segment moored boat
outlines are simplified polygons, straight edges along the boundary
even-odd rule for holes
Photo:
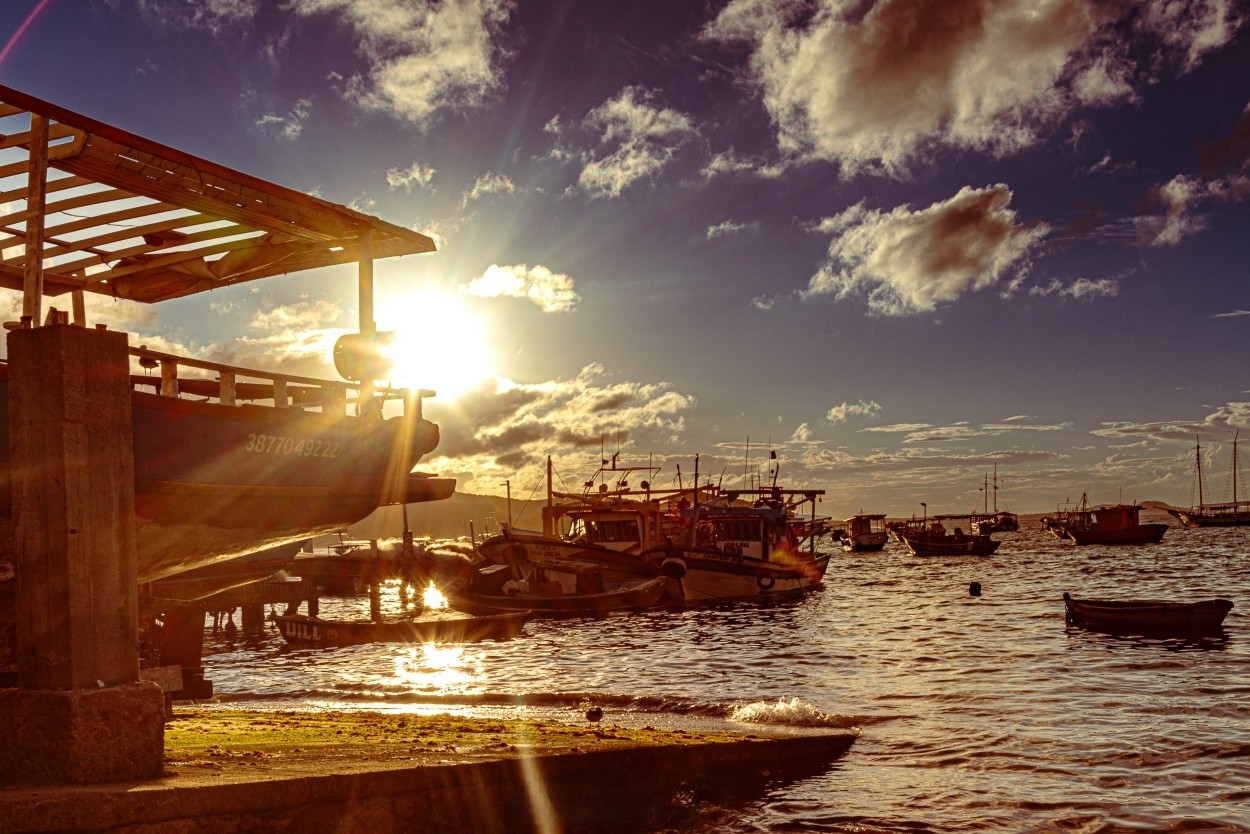
[[[0,113],[6,150],[7,204],[23,205],[22,228],[5,227],[0,287],[22,292],[20,321],[4,322],[6,329],[87,327],[87,294],[148,305],[275,276],[350,264],[358,266],[359,333],[344,335],[334,349],[334,364],[346,383],[266,372],[130,347],[131,425],[133,460],[137,579],[141,584],[333,531],[360,520],[381,505],[449,497],[455,481],[411,473],[414,465],[438,444],[437,426],[421,418],[421,396],[433,394],[373,385],[390,377],[383,369],[373,312],[374,259],[435,251],[430,237],[370,215],[236,171],[0,85]],[[17,461],[30,449],[23,437],[32,360],[10,353],[9,363],[0,364],[0,534],[22,510],[22,500],[13,501],[12,444],[18,444]],[[398,400],[405,402],[403,416],[382,416]],[[56,298],[60,308],[45,306],[45,298]],[[71,368],[93,358],[75,356]]]
[[[995,462],[993,470],[993,482],[991,483],[988,472],[985,477],[985,483],[982,489],[984,495],[983,508],[980,513],[973,512],[969,517],[969,526],[974,535],[987,535],[995,533],[1014,532],[1019,529],[1018,515],[1004,510],[1000,511],[997,506],[997,496],[999,488],[997,481],[997,466]],[[993,504],[991,510],[990,499],[991,491],[993,495]]]
[[[273,619],[287,644],[309,647],[338,647],[381,642],[458,643],[508,639],[519,635],[530,615],[528,611],[516,611],[482,615],[472,615],[445,609],[410,619],[379,622],[324,619],[302,615],[275,615]]]
[[[485,567],[472,587],[464,590],[444,589],[450,607],[471,614],[482,614],[507,610],[529,610],[534,617],[555,617],[604,616],[612,613],[641,611],[658,605],[664,597],[670,578],[656,576],[615,583],[604,583],[601,568],[593,563],[535,566],[527,579],[518,580],[508,579],[510,567],[495,565]]]
[[[1086,496],[1083,492],[1080,504],[1076,510],[1066,512],[1053,518],[1043,518],[1041,523],[1057,537],[1070,539],[1077,545],[1118,545],[1153,544],[1161,541],[1168,528],[1167,523],[1143,523],[1140,519],[1141,504],[1120,504],[1091,507]]]
[[[885,514],[866,514],[860,513],[844,520],[842,527],[835,531],[834,535],[846,552],[866,552],[882,550],[889,539],[889,531],[885,527]]]
[[[821,586],[830,554],[816,552],[814,532],[822,526],[802,516],[803,508],[812,507],[824,490],[785,489],[775,486],[741,490],[727,490],[706,502],[686,509],[681,512],[686,533],[680,541],[670,541],[642,552],[642,559],[658,565],[662,573],[675,580],[676,600],[686,604],[701,604],[728,600],[768,598]]]
[[[1088,629],[1113,633],[1154,634],[1218,633],[1226,616],[1235,604],[1229,600],[1217,598],[1192,602],[1181,602],[1156,600],[1075,599],[1066,591],[1063,596],[1068,621]]]
[[[918,519],[910,519],[897,524],[894,529],[895,533],[914,556],[991,556],[1002,543],[987,534],[965,533],[962,526],[957,526],[949,533],[942,522],[957,519],[966,519],[967,515],[941,515]]]
[[[1245,526],[1250,525],[1250,500],[1239,498],[1240,472],[1238,446],[1239,431],[1235,433],[1232,445],[1232,458],[1230,474],[1230,481],[1232,485],[1232,501],[1217,503],[1205,503],[1200,442],[1196,442],[1195,453],[1195,475],[1198,500],[1198,504],[1187,509],[1169,507],[1165,510],[1177,519],[1187,528]]]

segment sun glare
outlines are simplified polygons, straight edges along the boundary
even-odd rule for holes
[[[453,398],[492,376],[485,335],[480,323],[456,298],[438,292],[379,298],[376,310],[379,330],[392,331],[396,335],[389,354],[394,364],[391,382],[398,386],[434,389],[442,400]]]

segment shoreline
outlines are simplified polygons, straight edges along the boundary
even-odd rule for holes
[[[609,722],[573,724],[550,719],[490,719],[351,711],[179,709],[165,728],[165,776],[156,780],[108,785],[19,785],[0,788],[0,832],[97,831],[125,834],[166,826],[181,833],[232,830],[401,832],[415,829],[444,832],[581,831],[629,831],[671,818],[701,803],[737,804],[761,795],[770,786],[823,773],[848,751],[856,735],[843,731],[794,734],[619,727]]]

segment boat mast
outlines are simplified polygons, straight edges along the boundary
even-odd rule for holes
[[[1200,511],[1204,503],[1203,490],[1202,469],[1201,465],[1200,444],[1200,439],[1196,434],[1196,449],[1195,453],[1199,503],[1198,506]]]
[[[1232,479],[1233,509],[1235,514],[1237,510],[1238,494],[1238,444],[1239,430],[1236,431],[1233,443],[1233,456],[1231,474]]]

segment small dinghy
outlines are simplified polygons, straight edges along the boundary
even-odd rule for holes
[[[1235,604],[1227,599],[1213,599],[1190,602],[1142,600],[1076,599],[1066,592],[1063,596],[1068,621],[1083,628],[1110,633],[1160,635],[1210,634],[1219,632],[1225,617]]]
[[[446,610],[416,618],[385,622],[330,620],[299,615],[273,617],[283,637],[289,644],[305,647],[337,647],[382,642],[458,643],[508,639],[519,634],[530,615],[530,611],[517,611],[481,616],[473,616]]]

